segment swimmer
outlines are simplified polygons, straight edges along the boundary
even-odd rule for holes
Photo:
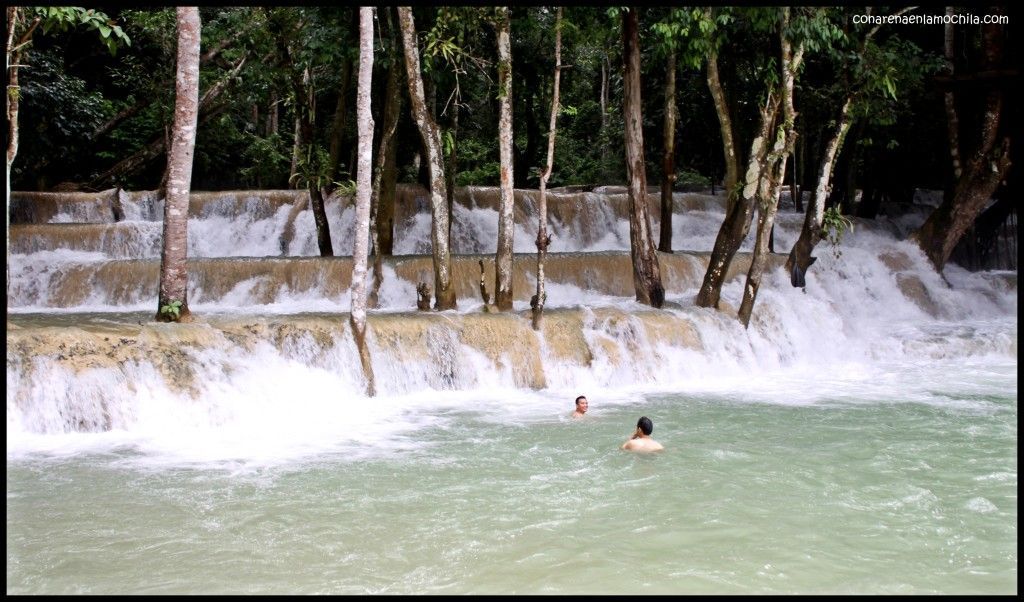
[[[650,437],[653,430],[653,423],[648,417],[642,416],[637,423],[636,429],[632,437],[621,446],[622,450],[638,452],[651,452],[660,451],[664,449],[662,445]]]
[[[571,416],[573,418],[582,418],[588,410],[588,401],[586,397],[581,395],[575,399],[575,409]]]

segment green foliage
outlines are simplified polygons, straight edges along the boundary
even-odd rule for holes
[[[498,159],[498,150],[493,138],[489,141],[473,137],[463,137],[459,143],[459,165],[461,169],[456,175],[456,184],[460,186],[471,185],[493,186],[497,183],[500,176],[500,163]]]
[[[443,153],[446,157],[451,155],[452,151],[455,149],[456,143],[453,132],[449,129],[444,129],[441,135]]]
[[[247,186],[256,187],[270,187],[275,182],[285,181],[290,167],[290,155],[286,153],[291,147],[276,133],[263,137],[250,133],[245,133],[246,143],[243,155],[243,161],[249,165],[240,169],[240,174]]]
[[[708,177],[703,175],[692,168],[683,168],[677,171],[676,178],[676,185],[688,188],[702,188],[710,187],[712,181]]]
[[[438,8],[437,17],[433,26],[424,32],[424,46],[422,57],[424,73],[430,73],[439,70],[442,59],[453,72],[462,72],[467,63],[473,63],[482,68],[486,66],[486,61],[482,61],[476,48],[484,41],[479,39],[485,28],[486,23],[493,21],[494,15],[494,8],[446,6]]]
[[[834,255],[836,259],[840,258],[842,253],[840,247],[843,236],[847,229],[852,233],[854,229],[853,221],[842,214],[838,206],[834,206],[826,209],[824,213],[822,225],[822,237],[830,243]]]
[[[322,147],[318,145],[307,145],[305,152],[298,157],[296,173],[289,179],[290,183],[310,189],[314,188],[323,189],[328,187],[338,189],[354,188],[354,183],[350,180],[342,181],[332,180],[329,175],[329,153]]]
[[[104,13],[93,9],[87,9],[80,7],[32,7],[28,9],[30,17],[41,17],[41,28],[44,35],[52,32],[65,33],[69,28],[80,25],[96,30],[112,56],[116,55],[118,44],[130,45],[130,39],[120,26]]]
[[[180,314],[182,303],[180,300],[173,300],[160,307],[159,313],[168,317],[174,321],[178,321],[180,318]]]

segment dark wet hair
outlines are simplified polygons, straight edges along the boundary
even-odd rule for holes
[[[583,399],[585,400],[587,396],[581,395],[577,397],[575,401],[575,404],[578,405],[580,400]]]
[[[637,427],[641,429],[644,434],[649,436],[653,431],[653,424],[651,420],[646,416],[642,416],[637,423]]]

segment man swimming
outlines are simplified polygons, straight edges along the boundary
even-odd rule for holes
[[[650,437],[653,430],[653,423],[648,417],[642,416],[637,423],[636,429],[632,437],[620,447],[624,450],[638,452],[651,452],[660,451],[664,449],[662,445]]]
[[[588,410],[588,401],[585,396],[581,396],[577,397],[575,401],[575,409],[571,416],[573,418],[582,418]]]

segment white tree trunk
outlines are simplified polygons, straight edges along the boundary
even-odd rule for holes
[[[7,29],[5,71],[8,75],[8,84],[5,96],[6,102],[5,106],[8,123],[8,145],[6,150],[5,223],[6,247],[6,289],[9,293],[10,268],[9,263],[10,204],[11,182],[11,169],[13,161],[17,153],[17,97],[18,91],[15,87],[17,80],[17,68],[11,65],[13,41],[18,11],[17,7],[7,7]]]
[[[498,234],[496,257],[496,269],[495,304],[500,311],[511,310],[513,305],[512,276],[514,225],[513,218],[514,197],[513,178],[513,165],[512,82],[511,74],[512,64],[510,45],[510,24],[509,9],[501,6],[498,17],[498,61],[500,187]]]
[[[372,179],[372,154],[374,123],[371,111],[371,101],[373,58],[373,7],[361,7],[359,11],[360,19],[360,47],[357,94],[358,160],[355,206],[355,219],[356,223],[353,253],[353,271],[351,281],[351,306],[350,319],[367,382],[367,393],[372,397],[375,392],[375,385],[366,342],[366,305],[367,299],[366,280],[368,257],[370,202]]]
[[[411,7],[398,7],[399,22],[402,35],[407,76],[413,115],[424,143],[430,175],[432,222],[432,241],[435,288],[435,310],[453,309],[457,306],[452,274],[449,234],[449,215],[447,205],[447,192],[444,172],[442,148],[438,127],[426,106],[424,87],[421,74],[416,32]]]
[[[548,147],[546,167],[540,178],[538,217],[538,230],[536,244],[538,249],[537,272],[537,291],[531,301],[532,311],[532,326],[534,330],[541,330],[543,315],[543,310],[546,300],[544,262],[550,240],[547,230],[546,186],[552,172],[557,120],[560,111],[559,102],[559,92],[561,61],[561,25],[563,8],[559,7],[556,14],[555,35],[555,64],[552,97],[552,108],[550,118]]]
[[[186,320],[189,316],[187,297],[187,226],[192,170],[199,106],[199,74],[201,27],[198,7],[177,7],[178,42],[175,111],[170,150],[168,154],[168,176],[163,229],[163,241],[157,319]],[[181,302],[178,315],[160,314],[160,309],[173,302]]]

